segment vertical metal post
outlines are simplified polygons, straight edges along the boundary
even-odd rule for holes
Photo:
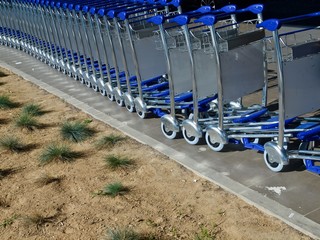
[[[115,16],[113,19],[113,23],[115,28],[119,43],[120,47],[121,57],[122,55],[122,61],[124,66],[125,78],[126,76],[127,91],[130,95],[131,94],[131,90],[130,79],[127,62],[125,54],[123,45],[120,31],[119,24]],[[118,85],[118,86],[120,90],[120,85]]]
[[[88,49],[87,51],[86,45],[84,41],[86,41],[88,44],[88,38],[84,22],[84,18],[81,9],[79,12],[78,21],[82,22],[81,23],[82,30],[84,34],[85,39],[83,39],[81,32],[81,30],[79,25],[78,23],[79,31],[79,35],[81,39],[82,44],[84,52],[84,62],[86,69],[87,74],[91,73],[90,72],[89,64],[88,61],[88,57],[90,54],[90,53],[88,54]],[[90,58],[91,67],[92,67],[94,63],[92,58]]]
[[[132,53],[133,61],[135,68],[135,73],[137,80],[139,96],[140,99],[143,100],[142,88],[141,81],[142,81],[141,79],[140,70],[139,66],[136,52],[134,46],[132,35],[130,28],[129,21],[128,19],[125,19],[125,26],[128,36]]]
[[[102,31],[101,26],[100,26],[102,23],[98,17],[96,13],[95,15],[95,18],[97,29],[99,35],[99,39],[103,48],[103,50],[104,62],[106,66],[106,70],[108,82],[112,83],[111,82],[110,69],[109,61],[108,60],[106,46],[105,47]],[[104,80],[104,74],[101,66],[101,78],[103,82]]]
[[[215,52],[216,64],[217,62],[216,71],[217,82],[218,96],[218,115],[219,113],[218,122],[218,128],[221,130],[223,130],[224,126],[224,112],[223,93],[223,89],[221,73],[221,66],[219,48],[219,44],[217,40],[215,29],[214,25],[209,25],[211,26],[208,26],[212,40],[213,48]]]
[[[79,46],[75,32],[74,25],[72,22],[73,16],[72,11],[70,12],[67,8],[66,12],[67,24],[67,26],[68,24],[71,30],[71,33],[72,37],[74,40],[76,48],[75,50],[78,58],[76,59],[73,52],[73,55],[72,53],[73,59],[73,67],[74,67],[73,71],[76,72],[77,67],[81,67],[80,58],[80,50]],[[71,47],[72,45],[71,38],[70,40]]]
[[[98,34],[102,34],[100,33],[100,29],[97,27],[98,23],[96,21],[96,17],[95,19],[96,14],[94,14],[94,17],[91,17],[90,13],[88,13],[88,21],[90,18],[90,26],[93,37],[95,48],[97,52],[99,72],[99,77],[102,78],[103,78],[103,71],[102,66],[103,64],[101,54],[99,50],[98,42],[96,37],[95,28],[95,26],[98,31]],[[97,79],[97,76],[96,77]]]
[[[283,64],[282,53],[279,38],[278,30],[276,30],[272,32],[273,36],[276,53],[277,64],[278,78],[278,94],[279,98],[278,102],[279,108],[279,117],[278,138],[278,145],[282,150],[284,145],[284,140],[285,120],[285,100],[284,83],[283,68]]]
[[[44,14],[45,10],[40,6],[39,5],[39,9],[41,17],[42,22],[45,32],[47,44],[47,48],[49,48],[49,53],[48,53],[52,58],[53,56],[52,43],[50,39],[49,32],[45,19]],[[48,45],[49,43],[49,47]]]
[[[159,28],[160,34],[166,61],[167,65],[167,72],[169,85],[170,105],[170,116],[171,114],[172,118],[175,118],[175,94],[173,80],[172,78],[171,63],[169,55],[169,51],[165,35],[165,31],[162,23],[161,25],[160,23]]]
[[[71,39],[69,34],[67,20],[66,22],[67,15],[61,7],[60,12],[61,20],[64,26],[63,26],[65,29],[66,38],[68,41],[68,43],[70,47],[70,49],[69,49],[71,57],[72,62],[71,64],[69,59],[68,55],[67,57],[69,65],[69,70],[71,70],[71,65],[72,63],[74,65],[75,61],[74,54],[74,49],[72,47]]]
[[[192,81],[192,85],[193,93],[192,91],[193,97],[193,111],[194,117],[193,115],[193,120],[196,124],[198,121],[199,114],[198,101],[198,91],[195,73],[195,67],[193,55],[192,50],[192,46],[190,38],[190,35],[187,24],[182,26],[184,32],[186,44],[187,46],[191,68],[192,75],[191,77]]]
[[[118,68],[117,59],[117,55],[116,57],[113,41],[111,35],[110,24],[105,15],[103,18],[103,21],[105,25],[107,36],[109,43],[111,47],[112,53],[113,62],[115,71],[117,85],[120,86],[119,70]],[[111,85],[111,82],[110,83]]]

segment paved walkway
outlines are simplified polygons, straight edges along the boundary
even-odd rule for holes
[[[141,120],[136,114],[128,112],[125,108],[121,108],[106,98],[44,64],[23,52],[0,45],[0,66],[10,70],[60,98],[98,119],[121,131],[139,141],[149,145],[183,165],[197,174],[211,181],[265,212],[278,218],[304,233],[316,239],[320,239],[320,177],[302,169],[297,169],[283,173],[272,173],[264,164],[262,155],[253,151],[231,146],[229,151],[219,153],[213,152],[204,144],[195,146],[188,145],[184,139],[168,140],[161,134],[159,118]]]

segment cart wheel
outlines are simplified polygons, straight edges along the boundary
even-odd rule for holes
[[[146,117],[146,112],[142,111],[137,111],[138,116],[143,119],[147,118]]]
[[[169,139],[175,139],[177,136],[177,132],[169,130],[167,130],[165,126],[161,121],[161,130],[165,137]]]
[[[85,82],[84,78],[80,77],[79,81],[81,84],[85,84]]]
[[[85,85],[89,88],[93,87],[92,86],[91,82],[89,81],[85,81]]]
[[[100,94],[103,96],[107,96],[107,93],[105,89],[100,89]]]
[[[113,94],[107,94],[107,98],[111,101],[115,101],[115,98]]]
[[[264,159],[265,163],[270,170],[274,172],[280,172],[285,170],[286,168],[286,166],[282,163],[272,162],[270,161],[270,157],[268,153],[265,150],[264,153]]]
[[[192,144],[190,145],[195,145],[199,142],[200,138],[195,136],[189,136],[185,128],[183,126],[182,131],[183,136],[187,143]]]
[[[302,142],[299,147],[299,150],[312,150],[310,151],[314,150],[314,142],[312,141],[310,142]],[[303,163],[306,167],[306,164],[307,166],[306,161],[308,161],[308,159],[303,159]]]
[[[75,81],[79,81],[79,79],[78,75],[75,74],[73,77],[73,78]]]
[[[135,107],[133,105],[129,104],[128,105],[126,104],[125,106],[128,111],[131,112],[131,113],[135,111]]]
[[[95,84],[93,85],[92,86],[93,91],[98,92],[99,92],[99,87]]]
[[[206,131],[205,138],[206,142],[210,149],[211,149],[216,152],[220,152],[223,149],[224,145],[223,143],[216,142],[212,142],[210,136],[211,135],[207,132]]]
[[[72,78],[73,76],[72,72],[70,70],[67,75],[68,75],[68,77]]]
[[[123,107],[124,105],[124,101],[121,99],[116,99],[116,102],[118,106]]]

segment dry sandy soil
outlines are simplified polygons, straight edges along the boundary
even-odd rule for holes
[[[132,229],[146,239],[196,239],[200,240],[223,239],[310,239],[278,220],[265,214],[217,186],[201,178],[149,147],[128,138],[112,147],[100,150],[95,147],[95,143],[98,139],[111,133],[121,135],[123,134],[99,121],[94,120],[88,125],[96,131],[93,137],[81,143],[64,142],[60,135],[61,124],[67,121],[92,119],[91,117],[6,70],[0,68],[0,95],[6,95],[21,106],[8,110],[0,109],[0,138],[10,135],[18,137],[29,149],[19,153],[14,153],[0,148],[0,170],[14,170],[0,179],[0,239],[85,239],[107,239],[107,230],[119,228]],[[63,142],[84,155],[70,163],[56,161],[43,166],[39,165],[39,158],[44,148],[53,142]],[[37,117],[42,127],[33,130],[21,129],[15,126],[14,120],[21,111],[22,106],[28,103],[39,103],[46,114]],[[136,163],[131,167],[121,170],[111,170],[105,166],[104,157],[109,154],[114,154],[128,157]],[[115,197],[97,196],[93,193],[101,190],[106,184],[119,181],[130,189],[128,193]],[[45,174],[61,178],[61,180],[41,186],[36,181]],[[32,221],[39,216],[41,221]]]

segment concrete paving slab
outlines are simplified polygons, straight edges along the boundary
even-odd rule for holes
[[[320,208],[318,209],[313,211],[305,215],[306,217],[316,222],[319,222],[320,220]]]
[[[112,102],[77,82],[49,67],[23,52],[0,45],[0,66],[11,70],[26,79],[36,84],[81,109],[96,118],[120,130],[139,141],[149,145],[201,176],[213,182],[238,196],[249,203],[268,213],[282,220],[288,224],[316,239],[320,239],[320,187],[316,187],[320,177],[302,169],[289,172],[276,174],[268,170],[264,164],[262,155],[256,152],[237,147],[230,146],[226,152],[214,153],[204,144],[193,146],[187,144],[184,139],[168,140],[161,133],[159,119],[152,118],[143,120]]]

